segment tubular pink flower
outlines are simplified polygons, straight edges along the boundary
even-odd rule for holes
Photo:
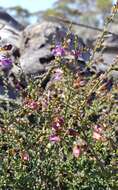
[[[102,137],[100,133],[94,131],[93,134],[93,138],[96,140],[101,140]]]
[[[61,128],[64,123],[64,118],[60,116],[59,117],[55,117],[53,122],[52,123],[52,127],[51,125],[52,129],[54,129],[56,131],[61,130]]]
[[[69,128],[68,130],[68,134],[71,136],[77,136],[78,134],[78,133],[75,129]]]
[[[55,56],[64,56],[65,54],[65,49],[60,45],[56,45],[56,47],[52,50],[52,54]]]
[[[29,154],[26,152],[22,152],[21,157],[22,160],[25,161],[29,161],[30,157],[29,159]]]
[[[49,139],[50,141],[55,143],[60,142],[60,137],[54,134],[50,136]]]
[[[81,153],[81,149],[80,149],[79,145],[75,145],[73,148],[73,154],[77,159],[79,157]]]
[[[103,130],[101,126],[99,125],[95,125],[94,127],[94,131],[99,132],[97,133],[101,133]]]
[[[4,55],[0,55],[0,64],[1,68],[7,70],[11,68],[12,66],[12,60],[6,56]]]

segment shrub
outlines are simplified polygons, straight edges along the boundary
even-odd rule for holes
[[[18,190],[22,189],[33,190],[45,190],[62,189],[74,190],[78,189],[83,190],[96,189],[102,190],[118,189],[117,177],[118,167],[117,169],[118,161],[117,155],[118,127],[117,129],[118,119],[117,115],[118,111],[117,106],[118,99],[117,84],[113,79],[108,77],[111,70],[117,63],[117,58],[107,71],[103,73],[92,72],[90,68],[93,62],[94,54],[99,46],[100,49],[106,33],[106,27],[97,43],[89,62],[85,65],[78,61],[78,57],[84,60],[91,52],[81,44],[78,37],[74,34],[74,41],[71,41],[72,32],[69,30],[66,36],[61,43],[56,45],[52,52],[55,56],[55,60],[53,66],[44,78],[40,79],[28,79],[28,84],[27,88],[22,88],[19,83],[15,83],[20,90],[20,97],[21,101],[17,101],[1,98],[1,102],[6,102],[0,113],[0,123],[0,190]],[[50,80],[45,88],[42,87],[45,81],[50,76]],[[114,13],[109,18],[107,24],[113,19]],[[11,65],[11,60],[9,59],[6,61]],[[1,58],[1,64],[3,64],[3,58]],[[74,44],[74,49],[70,45]],[[6,79],[6,86],[8,84]],[[78,63],[81,63],[78,67]]]

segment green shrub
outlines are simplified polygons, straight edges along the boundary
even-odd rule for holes
[[[55,57],[55,61],[53,66],[49,71],[46,77],[50,75],[51,79],[45,89],[41,88],[45,78],[41,79],[29,80],[28,85],[26,89],[20,89],[20,93],[22,100],[21,102],[14,101],[9,99],[1,99],[2,102],[6,102],[6,109],[1,109],[0,128],[0,189],[3,190],[49,190],[61,190],[65,189],[70,190],[93,190],[95,189],[102,190],[118,189],[117,175],[118,169],[118,151],[117,147],[118,135],[118,115],[117,117],[118,109],[117,107],[118,99],[117,83],[107,76],[111,69],[118,63],[117,58],[113,65],[104,73],[91,73],[90,69],[93,62],[94,54],[88,63],[82,71],[80,67],[74,72],[69,68],[77,65],[77,58],[82,55],[83,52],[88,53],[89,49],[81,48],[79,49],[77,45],[78,39],[76,35],[74,43],[76,48],[73,51],[69,49],[69,45],[70,31],[69,31],[61,44],[56,46],[53,50]],[[98,46],[101,47],[106,30],[104,30],[101,37],[97,43],[94,52],[95,52]],[[68,60],[65,56],[73,57]],[[111,21],[113,14],[107,22]]]

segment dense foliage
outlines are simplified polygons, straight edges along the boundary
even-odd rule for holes
[[[118,84],[113,78],[109,78],[109,74],[113,68],[117,66],[118,62],[118,58],[115,59],[113,63],[105,73],[98,73],[91,71],[94,55],[97,48],[101,48],[106,32],[106,27],[101,36],[97,42],[93,52],[81,44],[78,37],[71,32],[70,28],[65,37],[59,42],[52,47],[52,52],[55,57],[54,65],[43,78],[39,77],[34,79],[26,77],[28,84],[26,88],[20,85],[19,78],[15,83],[15,87],[19,94],[20,101],[0,97],[1,106],[0,113],[0,189],[3,190],[52,190],[61,190],[65,189],[70,190],[97,190],[113,190],[118,189],[117,173],[118,171],[118,151],[117,147],[118,143],[118,110],[117,106],[118,100]],[[7,88],[9,84],[5,77],[12,64],[9,54],[12,45],[1,47],[1,54],[7,50],[8,54],[0,57],[0,63],[2,68],[1,75],[5,80],[4,84]],[[105,27],[112,21],[117,10],[115,6],[111,15],[107,20]],[[90,52],[91,56],[87,64],[84,63],[85,58]],[[51,78],[46,86],[45,84],[46,78]],[[78,61],[80,57],[82,61]]]

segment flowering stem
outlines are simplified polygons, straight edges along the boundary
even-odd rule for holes
[[[93,61],[95,54],[96,53],[98,48],[101,47],[102,44],[104,40],[104,38],[106,34],[106,31],[108,34],[107,29],[107,28],[110,23],[113,19],[115,15],[116,14],[111,14],[107,19],[105,23],[105,25],[102,33],[100,37],[100,38],[97,39],[96,44],[94,48],[93,53],[87,65],[89,68],[93,63]],[[102,49],[101,50],[102,52]]]

